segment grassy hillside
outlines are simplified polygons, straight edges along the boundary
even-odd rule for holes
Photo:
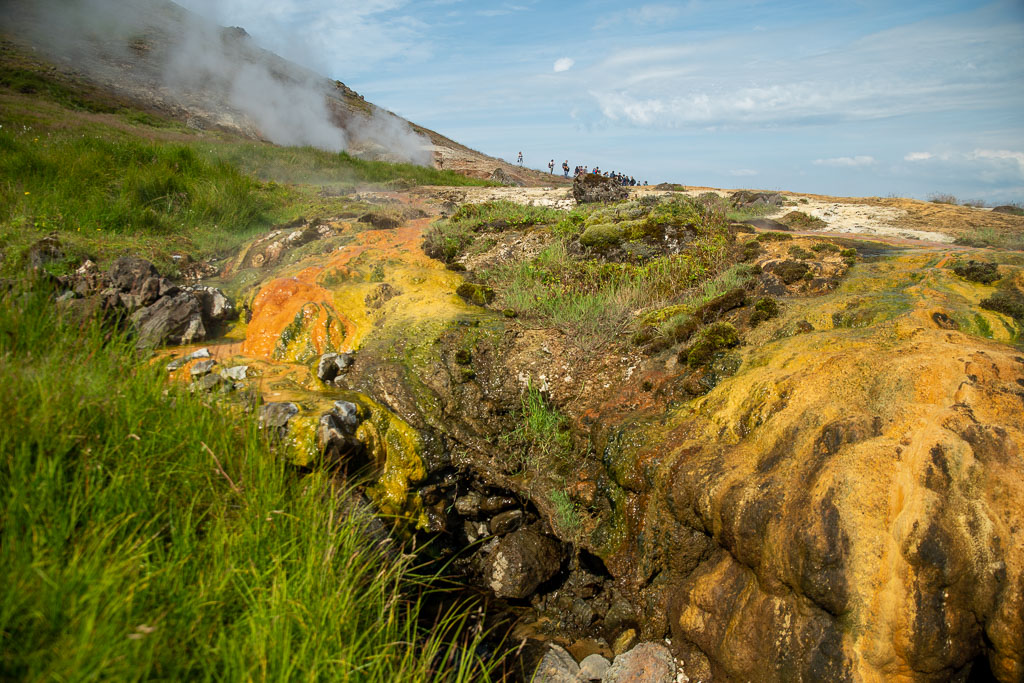
[[[86,256],[102,259],[126,252],[139,253],[169,268],[171,252],[184,252],[198,258],[229,252],[257,233],[300,216],[332,216],[350,207],[349,193],[365,187],[406,188],[417,185],[488,185],[453,172],[411,165],[362,160],[343,153],[332,153],[310,148],[284,148],[215,131],[194,130],[156,112],[145,111],[54,70],[4,42],[0,54],[0,248],[3,258],[0,270],[9,276],[19,269],[27,246],[54,230],[67,245],[70,263]]]
[[[415,568],[416,559],[379,543],[369,512],[349,505],[328,474],[302,476],[277,459],[251,413],[167,384],[164,368],[139,357],[129,339],[96,323],[70,324],[24,267],[29,246],[53,231],[64,246],[65,258],[46,267],[65,271],[87,256],[103,261],[127,252],[149,257],[170,275],[174,252],[202,258],[227,252],[262,230],[299,216],[330,215],[354,206],[346,193],[366,185],[467,184],[465,177],[424,168],[365,161],[310,149],[286,149],[186,127],[151,112],[140,111],[14,53],[5,44],[0,72],[0,271],[7,280],[0,292],[0,465],[0,678],[6,680],[161,679],[425,681],[487,678],[475,659],[473,638],[463,635],[467,609],[427,614],[424,599],[436,604],[434,578]]]

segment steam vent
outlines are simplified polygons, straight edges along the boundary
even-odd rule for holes
[[[4,8],[0,37],[0,468],[0,679],[51,680],[634,681],[1024,681],[1024,209],[1003,205],[642,183],[628,173],[581,167],[526,146],[513,163],[476,151],[370,103],[351,88],[264,50],[257,26],[222,28],[174,3],[97,1]],[[613,96],[592,86],[576,127],[633,136],[664,125],[666,155],[693,125],[716,140],[757,117],[758,138],[804,124],[833,125],[810,96],[795,123],[779,123],[768,105],[718,122],[715,101],[637,100],[625,86]],[[647,65],[662,53],[620,52],[598,66],[558,54],[530,82],[543,89],[632,64],[630,88],[678,73]],[[802,180],[812,189],[842,170],[944,162],[1016,164],[1019,157],[980,152],[821,159]],[[587,27],[597,33],[677,19],[670,7],[648,6]],[[403,31],[417,32],[416,9],[397,3]],[[767,170],[738,169],[731,175],[769,184]]]

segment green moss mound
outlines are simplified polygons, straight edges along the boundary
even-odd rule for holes
[[[740,340],[736,328],[730,323],[719,322],[704,328],[699,334],[697,340],[686,353],[686,361],[689,366],[695,368],[707,365],[719,351],[737,346]]]
[[[959,261],[954,264],[952,268],[953,272],[962,278],[972,282],[983,284],[991,284],[1000,279],[997,264],[970,259],[966,261]]]

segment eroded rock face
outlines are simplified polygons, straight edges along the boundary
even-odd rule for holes
[[[156,346],[163,343],[180,344],[187,344],[204,339],[206,335],[206,329],[203,323],[201,305],[195,297],[188,293],[182,292],[174,296],[161,298],[152,305],[138,310],[131,317],[131,321],[136,330],[138,337],[137,345],[141,348]]]

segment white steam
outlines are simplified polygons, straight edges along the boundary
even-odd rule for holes
[[[356,154],[422,164],[430,163],[429,140],[415,133],[406,121],[366,103],[353,109],[330,80],[257,47],[242,29],[223,29],[166,0],[30,0],[26,3],[0,0],[0,18],[47,53],[67,61],[74,68],[128,95],[155,104],[183,110],[207,124],[239,129],[282,145],[308,145],[330,151],[349,150]]]

